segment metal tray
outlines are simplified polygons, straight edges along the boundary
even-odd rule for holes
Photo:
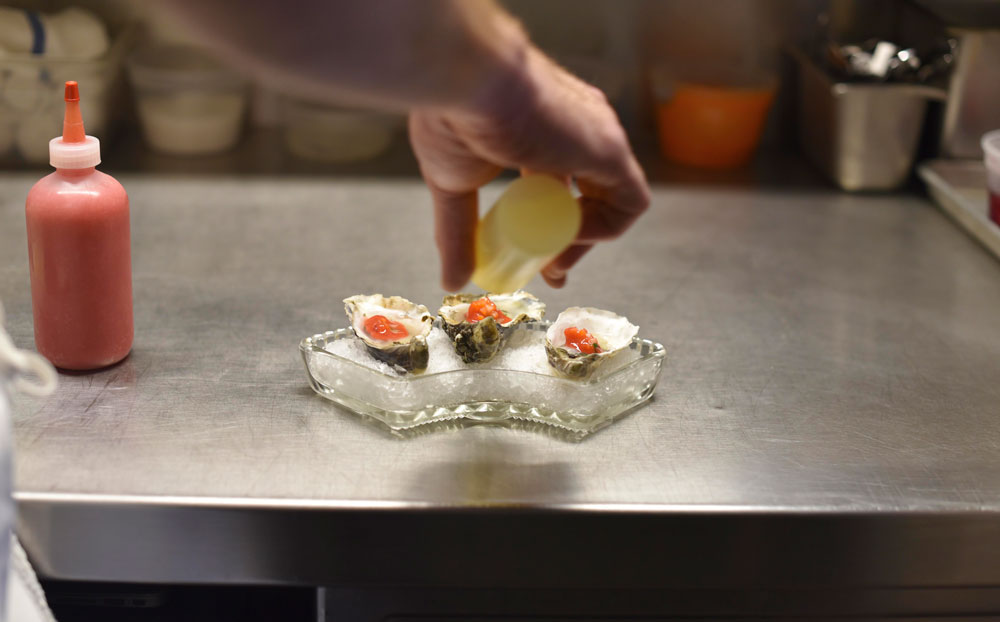
[[[595,432],[650,398],[660,377],[665,351],[663,345],[636,337],[617,366],[607,370],[600,369],[589,381],[579,381],[557,376],[525,371],[486,368],[479,366],[442,372],[400,376],[389,375],[328,351],[327,345],[341,339],[356,339],[352,329],[347,328],[318,334],[301,341],[300,347],[310,384],[317,393],[359,415],[376,420],[396,433],[431,423],[464,419],[479,422],[527,421],[558,427],[576,440]],[[546,331],[549,322],[519,324],[517,331]]]
[[[984,164],[978,160],[930,160],[918,167],[918,173],[925,182],[932,199],[963,228],[996,256],[1000,259],[1000,228],[988,218],[988,193],[986,187],[986,174]]]

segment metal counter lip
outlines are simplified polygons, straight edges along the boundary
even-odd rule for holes
[[[281,585],[405,585],[416,587],[607,589],[879,589],[994,588],[1000,586],[1000,569],[992,552],[1000,549],[1000,512],[865,512],[695,511],[689,507],[675,512],[566,511],[512,507],[394,508],[243,507],[236,505],[180,505],[42,500],[40,495],[21,495],[19,534],[43,577],[70,580],[126,581],[151,584],[198,583]],[[598,568],[616,568],[612,575],[593,571]]]
[[[166,495],[127,495],[21,491],[12,495],[18,504],[50,505],[54,506],[80,504],[99,506],[129,505],[138,507],[153,506],[193,509],[218,509],[391,512],[399,510],[429,513],[475,513],[479,512],[540,513],[571,513],[699,516],[704,515],[791,516],[858,517],[947,517],[996,515],[1000,525],[1000,506],[980,506],[902,507],[880,508],[868,506],[764,506],[730,504],[684,504],[584,503],[540,504],[505,502],[470,504],[446,504],[430,502],[369,500],[346,500],[210,497]]]

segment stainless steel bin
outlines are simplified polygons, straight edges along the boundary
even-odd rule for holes
[[[800,50],[790,50],[799,67],[798,122],[800,144],[806,155],[842,188],[849,191],[890,190],[904,182],[912,167],[929,100],[943,100],[947,96],[943,89],[926,85],[879,83],[839,83]]]

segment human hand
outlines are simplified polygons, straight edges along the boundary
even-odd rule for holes
[[[622,127],[602,92],[566,72],[536,49],[528,48],[520,66],[490,81],[471,105],[453,108],[423,108],[410,112],[409,128],[411,141],[434,204],[435,236],[442,262],[442,287],[457,291],[468,281],[475,267],[475,232],[478,219],[478,190],[507,167],[576,180],[583,217],[581,229],[574,243],[545,267],[541,273],[551,287],[565,286],[567,272],[596,242],[619,237],[649,205],[649,192],[645,177],[631,150]]]

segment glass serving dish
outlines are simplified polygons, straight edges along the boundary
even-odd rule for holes
[[[476,367],[433,373],[399,376],[386,374],[328,351],[327,345],[342,339],[356,339],[351,328],[316,334],[301,341],[300,348],[312,388],[320,395],[360,415],[374,419],[396,433],[427,424],[464,419],[480,422],[524,421],[555,426],[574,438],[581,438],[611,423],[651,397],[661,373],[665,350],[661,344],[640,338],[634,338],[627,351],[609,361],[589,380],[582,381],[527,371]],[[517,331],[546,331],[549,322],[519,324]]]

